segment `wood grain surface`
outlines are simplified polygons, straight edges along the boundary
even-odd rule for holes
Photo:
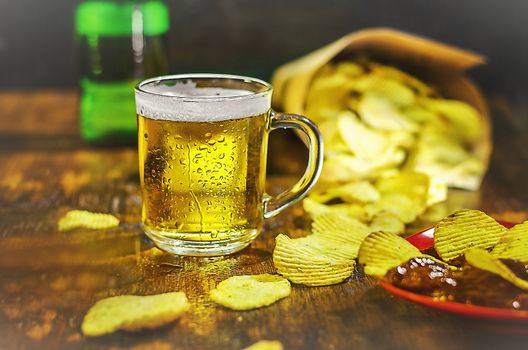
[[[346,282],[333,286],[313,288],[294,286],[291,296],[268,307],[252,311],[238,312],[215,306],[208,296],[208,291],[225,278],[235,275],[274,272],[271,256],[276,234],[283,232],[295,237],[305,235],[309,222],[299,205],[266,222],[265,230],[249,248],[230,257],[202,259],[175,257],[157,250],[139,227],[141,202],[138,186],[137,153],[133,148],[90,148],[79,140],[76,122],[77,100],[75,92],[0,93],[0,302],[0,349],[241,349],[261,339],[278,339],[288,349],[528,349],[528,323],[522,324],[476,320],[437,311],[394,297],[358,271]],[[528,217],[528,145],[525,132],[515,120],[520,112],[509,109],[507,101],[492,99],[495,149],[490,170],[480,192],[453,192],[444,210],[465,206],[480,208],[503,220],[520,221]],[[101,298],[124,294],[148,295],[171,291],[186,291],[193,308],[178,321],[160,329],[136,333],[121,332],[98,338],[86,338],[79,332],[82,318],[90,306]],[[305,160],[304,151],[298,141],[284,134],[270,147],[271,173],[268,178],[269,192],[275,193],[287,187],[294,181]],[[57,219],[67,211],[77,208],[116,214],[122,222],[118,228],[98,231],[80,229],[67,232],[57,232]],[[416,224],[415,229],[431,224],[423,221]]]

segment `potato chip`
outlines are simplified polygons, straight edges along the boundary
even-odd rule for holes
[[[353,160],[350,156],[342,154],[336,154],[331,157],[325,159],[323,166],[322,172],[320,178],[320,182],[323,182],[327,184],[332,183],[342,183],[344,182],[358,180],[365,176],[365,174],[358,172],[358,169],[354,168]]]
[[[337,123],[333,120],[329,120],[318,123],[318,127],[323,137],[325,144],[327,156],[335,153],[350,152],[348,147],[343,140],[337,128]]]
[[[388,140],[384,135],[369,128],[358,120],[354,113],[350,112],[343,112],[339,117],[337,121],[338,129],[342,138],[352,152],[357,156],[368,159],[375,158],[384,153],[387,148],[389,147]]]
[[[58,230],[61,231],[70,230],[76,228],[99,229],[104,229],[116,227],[119,225],[119,219],[114,216],[110,214],[100,213],[96,213],[83,210],[72,210],[68,212],[61,218],[58,223]]]
[[[479,187],[486,169],[484,164],[479,160],[474,157],[471,157],[462,162],[458,164],[449,171],[446,182],[452,187],[476,191]]]
[[[517,276],[510,268],[500,261],[498,257],[494,256],[484,249],[472,248],[464,252],[465,257],[467,262],[471,265],[482,270],[484,270],[500,276],[514,285],[524,290],[528,290],[528,281]]]
[[[376,187],[382,195],[391,194],[397,194],[406,196],[415,202],[424,209],[428,194],[429,186],[429,178],[426,174],[415,172],[402,172],[396,176],[379,179],[376,183]]]
[[[381,231],[399,235],[403,234],[405,230],[405,224],[394,214],[390,212],[380,211],[374,215],[369,225],[370,230],[373,232]]]
[[[242,350],[283,350],[283,347],[281,342],[276,340],[261,340],[257,342],[248,347],[247,347]]]
[[[335,284],[343,281],[351,275],[354,269],[355,261],[352,257],[354,253],[354,249],[348,248],[341,243],[337,243],[325,240],[313,235],[297,239],[292,239],[280,233],[276,238],[276,245],[273,255],[273,262],[279,273],[294,283],[310,286],[319,286]]]
[[[391,144],[392,144],[405,149],[409,149],[413,147],[416,143],[416,138],[414,133],[409,132],[401,130],[396,130],[394,131],[389,131],[385,132],[386,137],[390,140]]]
[[[441,220],[435,227],[434,246],[439,255],[443,260],[448,261],[452,260],[471,248],[480,248],[485,249],[490,248],[497,244],[501,238],[506,234],[506,228],[484,213],[478,210],[466,209],[460,210]]]
[[[460,144],[449,135],[438,133],[426,128],[422,134],[418,146],[419,154],[422,158],[417,159],[419,162],[430,163],[437,163],[455,166],[466,160],[470,155]]]
[[[425,206],[419,206],[416,201],[412,200],[408,196],[400,194],[385,194],[378,202],[365,205],[365,211],[368,216],[372,218],[377,214],[381,212],[387,212],[391,213],[404,223],[410,223],[414,221],[420,213],[424,212]]]
[[[429,207],[446,199],[448,186],[474,190],[479,186],[485,171],[485,164],[476,157],[472,151],[474,144],[481,133],[481,122],[477,110],[463,102],[439,98],[433,88],[411,75],[396,68],[361,59],[357,62],[345,61],[329,64],[320,69],[313,79],[307,96],[305,112],[319,124],[325,141],[325,163],[322,171],[319,189],[312,190],[309,200],[304,203],[305,210],[312,215],[318,215],[322,212],[342,213],[372,224],[377,228],[400,232],[403,223],[411,223]],[[403,178],[395,179],[400,173],[404,173]],[[406,173],[422,173],[410,176]]]
[[[291,287],[289,281],[280,276],[268,274],[261,274],[259,275],[251,275],[233,276],[219,283],[216,288],[210,291],[210,296],[213,301],[225,307],[235,310],[248,310],[262,307],[270,305],[290,295],[291,291]]]
[[[413,258],[420,257],[426,257],[444,264],[433,257],[420,252],[420,250],[398,235],[386,232],[373,232],[367,236],[361,245],[359,252],[358,259],[359,263],[363,266],[365,274],[379,276],[383,276],[391,269],[408,261]]]
[[[528,263],[528,221],[516,225],[510,229],[501,237],[500,241],[496,244],[491,252],[492,256],[502,259],[510,259],[519,261],[524,263]]]
[[[364,68],[360,65],[356,63],[348,61],[343,61],[338,63],[335,67],[335,74],[347,76],[349,78],[355,78],[365,73]]]
[[[482,127],[478,111],[473,107],[467,103],[455,100],[439,99],[422,99],[420,103],[433,112],[437,113],[448,119],[453,126],[450,131],[461,140],[468,141],[468,142],[475,141],[481,134]]]
[[[398,131],[408,131],[413,132],[418,130],[418,125],[412,121],[403,113],[388,99],[382,95],[370,91],[363,94],[358,106],[358,113],[362,121],[375,130]]]
[[[368,65],[369,70],[373,72],[377,76],[388,78],[399,81],[410,87],[415,90],[418,94],[423,95],[430,95],[434,94],[434,90],[431,87],[412,75],[402,71],[394,67],[380,64],[375,62],[370,62]]]
[[[327,190],[323,193],[318,194],[312,198],[323,203],[338,198],[346,202],[352,203],[359,202],[374,202],[379,200],[380,196],[377,190],[370,182],[364,181],[355,181],[344,185],[332,187]]]
[[[438,115],[435,113],[425,108],[418,105],[409,105],[402,109],[402,113],[410,120],[416,123],[425,124],[438,119]]]
[[[339,243],[343,245],[342,249],[346,249],[352,253],[344,257],[353,259],[357,257],[357,252],[363,240],[371,231],[371,230],[368,226],[353,218],[341,214],[331,213],[316,216],[312,223],[312,236],[319,237],[325,240]]]
[[[366,217],[365,211],[363,207],[359,205],[355,204],[329,205],[322,204],[314,200],[310,197],[303,199],[303,208],[313,219],[319,215],[327,213],[337,213],[346,215],[355,218],[361,219]]]
[[[306,113],[318,123],[320,119],[325,117],[317,112],[327,108],[342,110],[349,93],[350,78],[344,75],[338,74],[323,74],[319,73],[312,81],[310,90],[308,92],[306,100]],[[330,67],[330,71],[334,70]]]
[[[434,178],[430,178],[430,181],[427,196],[426,207],[430,207],[438,203],[444,202],[447,198],[448,192],[448,187],[445,183]]]
[[[374,159],[369,159],[342,154],[337,154],[325,161],[321,177],[322,181],[346,182],[347,181],[376,178],[378,174],[385,170],[390,170],[403,162],[405,158],[405,152],[397,147],[389,147],[383,151],[385,152]]]
[[[100,300],[90,309],[84,318],[81,328],[84,335],[89,336],[98,336],[114,332],[118,330],[124,330],[133,331],[148,328],[153,328],[161,326],[171,322],[178,318],[191,307],[190,306],[184,292],[172,292],[163,294],[146,296],[137,296],[127,295],[112,297]]]

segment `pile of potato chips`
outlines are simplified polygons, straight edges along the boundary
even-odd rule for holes
[[[373,232],[366,237],[359,250],[358,259],[366,274],[382,277],[391,269],[403,264],[413,258],[433,260],[439,264],[449,269],[463,269],[463,267],[452,266],[454,259],[463,256],[468,264],[478,269],[490,272],[501,277],[522,290],[528,290],[528,281],[516,275],[501,259],[508,259],[523,263],[528,263],[528,220],[509,229],[506,228],[484,213],[477,210],[465,209],[456,212],[440,221],[435,227],[434,242],[434,249],[442,260],[438,260],[432,256],[423,253],[406,240],[396,235],[383,232]]]
[[[485,164],[474,155],[473,149],[483,133],[483,121],[477,110],[465,102],[441,98],[433,88],[415,77],[396,68],[365,60],[345,61],[324,66],[313,79],[306,101],[305,114],[316,122],[322,132],[325,143],[325,164],[318,184],[304,203],[304,207],[313,217],[323,212],[336,211],[358,219],[365,223],[377,225],[382,229],[389,224],[396,233],[403,233],[404,224],[412,222],[430,206],[446,199],[448,186],[472,190],[477,189],[485,172]]]

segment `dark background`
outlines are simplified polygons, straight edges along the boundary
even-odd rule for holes
[[[351,31],[374,26],[387,26],[422,35],[484,54],[488,60],[488,64],[469,73],[487,93],[506,95],[513,105],[526,105],[524,97],[528,91],[528,1],[524,0],[348,0],[294,0],[290,1],[280,0],[175,0],[166,2],[170,7],[171,25],[169,36],[170,72],[209,71],[248,74],[268,79],[275,67],[324,45]],[[77,55],[75,43],[73,13],[79,1],[65,0],[0,0],[0,89],[33,89],[42,88],[65,89],[75,88],[77,83]]]

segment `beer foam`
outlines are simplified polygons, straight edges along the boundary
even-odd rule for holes
[[[211,87],[197,87],[195,82],[189,79],[181,81],[173,85],[162,84],[156,81],[148,82],[135,91],[137,113],[148,118],[154,119],[193,122],[191,121],[217,121],[235,119],[263,114],[269,110],[271,102],[271,90],[259,93],[247,90]]]

